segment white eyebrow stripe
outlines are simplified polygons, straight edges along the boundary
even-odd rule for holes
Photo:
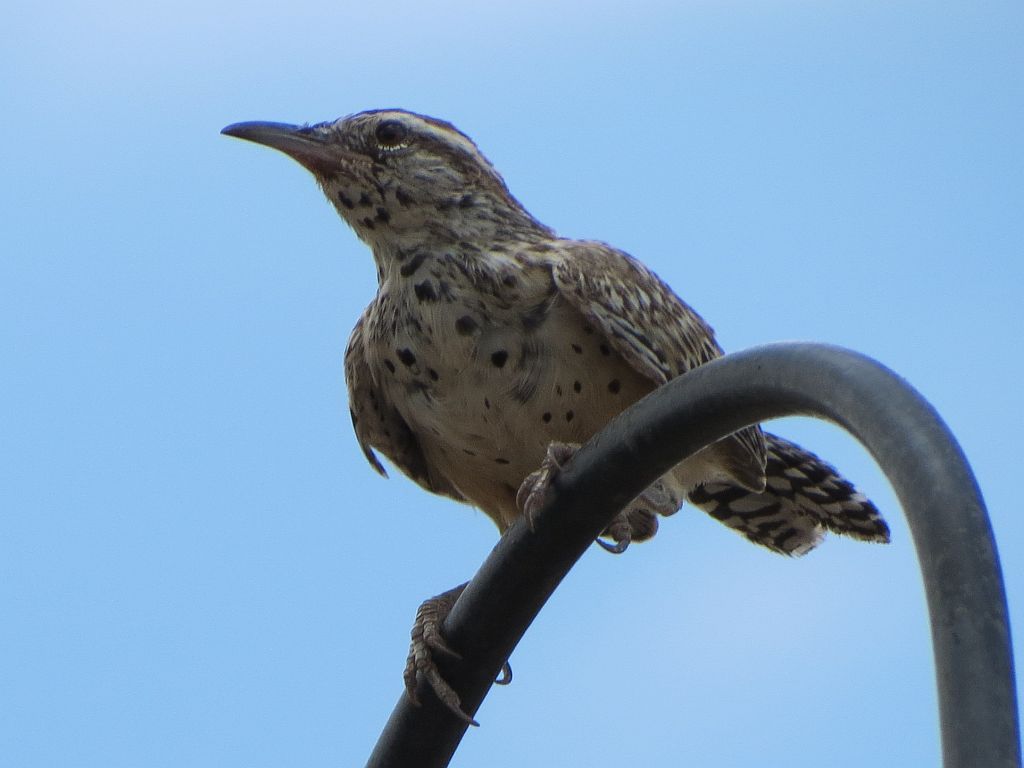
[[[453,143],[458,145],[469,154],[480,158],[481,154],[473,142],[461,134],[456,131],[446,129],[431,123],[424,121],[419,121],[421,124],[421,130],[437,138],[441,141],[447,143]]]
[[[493,170],[493,166],[487,158],[483,155],[474,142],[456,129],[450,129],[434,123],[412,114],[407,114],[406,118],[412,118],[417,124],[416,131],[430,135],[445,144],[453,144],[475,159],[478,163],[485,167]],[[401,113],[396,113],[397,117]]]
[[[441,144],[466,154],[478,165],[488,170],[501,186],[505,187],[504,180],[494,166],[471,139],[449,123],[413,112],[397,109],[373,110],[352,114],[336,120],[332,127],[348,121],[379,120],[396,120],[408,126],[412,132],[428,137]]]

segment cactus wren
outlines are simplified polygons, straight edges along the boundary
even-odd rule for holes
[[[502,178],[470,138],[446,122],[399,109],[369,111],[311,126],[241,122],[222,132],[280,150],[308,168],[340,215],[373,252],[380,288],[353,330],[344,359],[354,431],[371,466],[384,475],[376,450],[424,489],[479,507],[504,531],[522,513],[532,514],[558,465],[623,409],[667,381],[722,354],[709,325],[652,272],[630,256],[603,243],[563,239],[533,217],[510,193]],[[888,541],[888,528],[874,506],[828,464],[789,441],[751,426],[710,446],[674,468],[621,512],[604,534],[612,551],[655,535],[658,516],[672,514],[686,499],[757,544],[787,555],[801,555],[814,547],[828,530],[868,541]],[[426,647],[443,648],[436,627],[459,588],[424,606],[415,628],[407,685],[422,671],[454,711],[459,701],[437,676]]]

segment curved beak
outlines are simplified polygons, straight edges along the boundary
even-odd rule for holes
[[[252,121],[232,124],[222,129],[222,134],[261,144],[285,153],[315,174],[323,174],[340,169],[347,153],[341,147],[329,141],[320,133],[307,126],[301,126],[274,122]]]

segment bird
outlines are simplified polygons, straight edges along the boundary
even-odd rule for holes
[[[710,325],[642,262],[604,242],[563,238],[528,212],[471,138],[446,121],[398,108],[369,110],[313,125],[247,121],[226,126],[221,133],[282,151],[310,171],[329,202],[374,255],[379,290],[358,319],[346,349],[344,366],[354,433],[370,466],[386,477],[380,455],[425,490],[482,509],[503,533],[523,515],[532,521],[554,476],[574,452],[617,414],[665,383],[724,354]],[[876,507],[832,466],[799,445],[753,425],[712,444],[670,470],[617,515],[597,541],[615,554],[656,534],[660,520],[689,502],[756,544],[783,555],[800,556],[817,546],[827,530],[868,542],[889,542],[889,528]],[[417,613],[404,679],[413,702],[418,678],[423,677],[454,714],[475,725],[436,668],[435,654],[458,655],[444,641],[440,626],[464,584],[425,602]]]

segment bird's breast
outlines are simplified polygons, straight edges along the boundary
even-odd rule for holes
[[[378,382],[417,437],[426,455],[468,498],[496,518],[514,514],[514,493],[526,475],[538,468],[549,442],[583,443],[608,420],[654,387],[613,352],[606,339],[561,297],[544,287],[530,293],[522,288],[492,297],[462,285],[456,275],[427,270],[384,298],[379,321],[372,323],[369,363]]]

